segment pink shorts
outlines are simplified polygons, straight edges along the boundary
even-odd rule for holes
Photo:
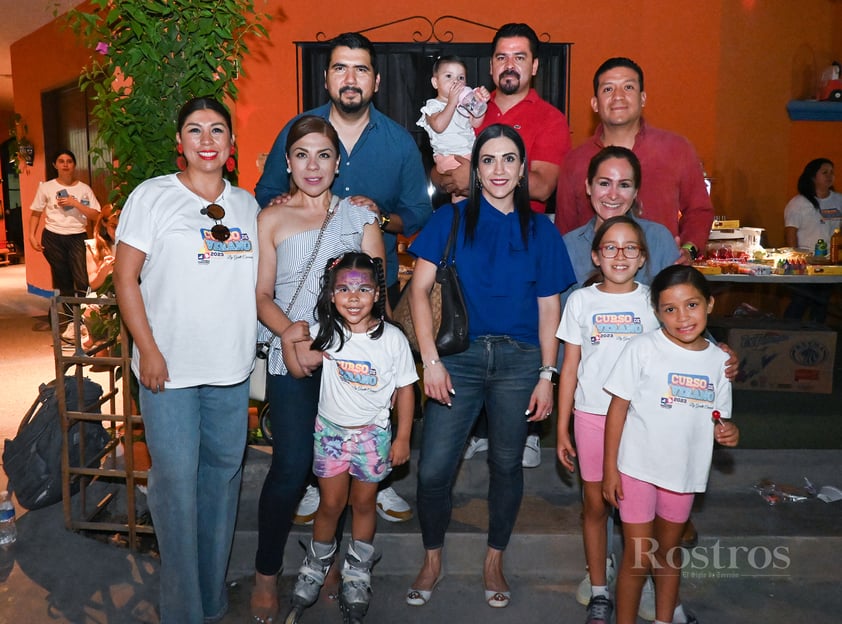
[[[454,155],[434,155],[434,161],[436,165],[436,168],[439,173],[443,174],[460,166],[461,163],[456,159]],[[466,159],[470,160],[471,154],[463,155]]]
[[[595,414],[574,409],[574,432],[580,475],[584,482],[601,482],[603,478],[604,440],[606,416]]]
[[[633,524],[641,524],[653,521],[656,515],[666,521],[683,524],[688,520],[694,500],[695,494],[670,491],[629,476],[621,472],[620,476],[624,498],[619,501],[619,509],[622,522]]]

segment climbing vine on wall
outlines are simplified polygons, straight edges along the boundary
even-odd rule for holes
[[[195,96],[210,96],[230,104],[237,99],[237,79],[243,57],[250,52],[248,45],[267,34],[264,23],[268,15],[256,11],[254,0],[90,0],[90,12],[75,10],[67,15],[67,24],[92,52],[91,62],[81,73],[80,87],[90,93],[94,102],[91,114],[97,126],[98,144],[91,148],[98,165],[107,170],[112,190],[110,200],[119,203],[144,179],[174,171],[174,137],[177,112],[183,103]]]

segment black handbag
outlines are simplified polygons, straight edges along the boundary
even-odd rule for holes
[[[430,297],[433,325],[433,330],[436,334],[436,346],[439,356],[452,355],[466,350],[469,346],[467,309],[456,269],[454,248],[459,225],[459,210],[454,206],[454,214],[450,234],[436,272],[436,280],[430,292]],[[403,327],[414,353],[420,352],[412,319],[408,295],[406,291],[395,308],[392,318]],[[410,287],[407,283],[405,291]]]

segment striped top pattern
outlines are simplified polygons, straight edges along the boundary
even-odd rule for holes
[[[288,315],[292,322],[303,320],[312,326],[316,322],[314,313],[320,287],[321,278],[329,260],[345,253],[361,251],[364,226],[377,220],[375,213],[352,204],[346,198],[339,203],[325,230],[318,252],[303,286]],[[321,228],[298,233],[282,241],[276,249],[277,264],[276,268],[275,303],[282,311],[286,311],[309,263]],[[258,329],[258,342],[267,342],[271,338],[268,360],[268,370],[270,374],[281,375],[288,373],[283,361],[280,337],[272,335],[271,331],[259,322]]]

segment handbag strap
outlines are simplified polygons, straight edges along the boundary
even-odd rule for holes
[[[285,315],[289,316],[293,306],[302,290],[311,270],[316,258],[325,232],[330,220],[335,212],[340,200],[336,195],[332,196],[331,201],[324,219],[319,231],[313,250],[294,293],[285,311]],[[275,339],[276,335],[273,331],[268,337],[264,345],[267,345]]]
[[[308,277],[316,258],[325,232],[328,224],[334,213],[339,201],[338,196],[333,196],[323,222],[319,231],[313,250],[296,289],[284,314],[288,316],[302,289]]]
[[[458,206],[453,205],[454,211],[450,233],[444,250],[439,265],[442,269],[449,264],[455,263],[455,246],[458,230],[460,218]],[[451,251],[453,251],[453,257],[451,257]]]

